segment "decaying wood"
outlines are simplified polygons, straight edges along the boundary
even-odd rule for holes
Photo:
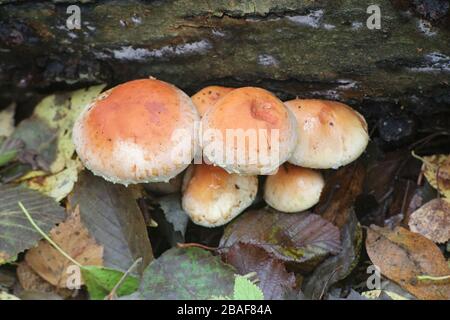
[[[450,56],[448,10],[432,16],[438,20],[434,26],[410,9],[396,5],[405,1],[377,0],[381,12],[381,30],[368,30],[366,21],[370,15],[366,11],[372,1],[348,0],[331,1],[309,0],[302,1],[276,0],[242,1],[193,1],[183,0],[161,1],[68,1],[41,2],[0,0],[0,88],[4,99],[22,99],[24,92],[48,91],[101,82],[113,84],[127,80],[151,75],[172,82],[191,93],[207,83],[235,85],[250,84],[266,87],[287,98],[297,95],[325,97],[358,103],[366,101],[393,102],[398,106],[427,108],[449,103]],[[81,30],[69,30],[66,25],[68,5],[76,3],[81,9]]]

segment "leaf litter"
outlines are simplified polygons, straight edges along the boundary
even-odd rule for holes
[[[91,299],[137,298],[142,299],[362,299],[369,297],[373,299],[449,299],[449,274],[447,257],[441,253],[449,248],[448,198],[450,161],[448,155],[437,153],[422,157],[425,185],[415,184],[418,172],[408,167],[413,159],[407,149],[385,152],[378,148],[376,154],[365,155],[362,159],[337,170],[324,172],[326,183],[319,202],[310,212],[287,214],[265,208],[262,199],[224,228],[207,229],[193,225],[180,206],[181,174],[169,184],[157,184],[137,188],[114,185],[83,170],[71,140],[71,131],[75,118],[105,86],[100,85],[65,93],[57,93],[44,98],[36,107],[32,115],[14,127],[14,104],[0,112],[0,263],[15,269],[21,292],[1,291],[0,297],[68,299],[84,293]],[[384,282],[390,282],[391,286],[370,290],[357,283],[363,266],[371,263],[379,265]],[[84,286],[75,291],[67,288],[67,266],[79,263]],[[20,200],[43,234],[35,230],[17,206]],[[365,246],[360,222],[368,226],[373,221],[379,225],[368,228]],[[375,206],[360,206],[367,200],[373,198]],[[59,249],[46,240],[42,240],[45,234]],[[164,246],[157,245],[163,238]]]

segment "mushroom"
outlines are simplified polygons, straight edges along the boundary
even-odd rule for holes
[[[297,125],[294,115],[280,100],[267,90],[254,87],[244,87],[232,90],[216,103],[214,107],[207,110],[202,119],[202,135],[203,155],[209,162],[224,168],[227,172],[245,175],[264,175],[273,173],[278,167],[290,157],[297,143]]]
[[[286,163],[281,166],[276,174],[268,176],[265,182],[264,199],[270,206],[277,210],[289,213],[302,211],[310,208],[318,203],[324,184],[324,180],[321,173],[318,171],[293,165]]]
[[[124,184],[167,181],[183,171],[192,161],[198,144],[195,122],[199,121],[199,115],[189,96],[174,86],[165,82],[151,78],[130,81],[115,87],[103,93],[91,104],[84,110],[76,121],[73,130],[73,139],[78,155],[86,167],[96,174],[111,182]]]
[[[182,206],[193,222],[196,224],[207,227],[214,227],[224,225],[237,216],[253,203],[257,193],[258,185],[258,180],[257,176],[240,176],[236,174],[230,174],[221,168],[212,165],[202,164],[195,164],[188,168],[184,177],[183,183]]]
[[[235,89],[227,87],[220,86],[209,86],[202,89],[192,96],[192,100],[196,106],[199,113],[201,117],[206,113],[207,109],[214,105],[224,96]]]
[[[292,156],[288,161],[293,164],[305,167],[322,169],[335,168],[346,165],[359,157],[365,149],[369,140],[367,124],[363,116],[348,106],[340,102],[323,100],[307,99],[295,99],[284,103],[294,113],[298,123],[298,128],[299,140],[295,150]]]

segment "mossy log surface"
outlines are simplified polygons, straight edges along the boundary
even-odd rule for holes
[[[431,106],[434,110],[447,111],[450,103],[450,32],[447,9],[444,23],[431,25],[421,17],[398,7],[397,1],[381,0],[377,1],[381,11],[381,30],[368,30],[366,21],[370,15],[366,11],[372,1],[362,0],[314,1],[263,0],[257,1],[190,1],[184,0],[162,1],[61,1],[45,2],[0,0],[0,86],[2,99],[24,100],[25,94],[40,93],[104,82],[111,85],[135,78],[153,76],[173,83],[191,93],[203,86],[212,83],[231,85],[258,85],[272,90],[284,98],[298,96],[331,98],[366,107],[374,103],[391,103],[403,108],[410,108],[416,113],[428,112]],[[81,9],[81,30],[69,30],[66,26],[68,4],[78,4]]]

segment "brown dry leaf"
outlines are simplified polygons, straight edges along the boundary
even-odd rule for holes
[[[50,231],[50,238],[68,254],[82,265],[99,266],[103,266],[103,247],[96,243],[80,220],[80,215],[78,205],[75,209],[65,221]],[[30,249],[25,256],[25,260],[35,272],[51,284],[61,288],[65,288],[67,278],[70,274],[66,272],[66,269],[73,264],[53,247],[45,240],[41,240],[37,247]]]
[[[444,243],[450,239],[450,200],[443,198],[442,198],[429,201],[417,210],[412,213],[409,219],[409,226],[411,231],[421,234],[436,243]]]
[[[42,278],[35,272],[31,268],[26,261],[23,261],[18,264],[18,266],[16,270],[18,279],[20,284],[24,290],[29,290],[43,292],[54,292],[55,287],[46,281]]]
[[[328,179],[323,191],[322,191],[319,203],[316,206],[314,212],[335,225],[341,230],[347,222],[356,198],[362,191],[365,174],[365,170],[362,164],[356,162],[348,166],[342,168],[337,171]]]
[[[69,289],[57,288],[48,282],[46,281],[35,272],[31,268],[26,261],[23,261],[18,264],[17,270],[16,268],[17,277],[22,288],[26,291],[53,293],[58,295],[62,297],[68,297],[71,295],[71,291]]]
[[[415,296],[420,299],[450,299],[450,281],[419,281],[416,277],[420,275],[441,276],[449,275],[450,270],[443,255],[437,246],[430,240],[419,234],[411,232],[406,229],[401,227],[397,227],[393,230],[372,225],[368,230],[366,242],[366,246],[367,252],[372,262],[379,267],[383,275],[395,282]]]
[[[423,172],[428,182],[444,196],[450,199],[450,155],[433,155],[429,156],[423,157],[424,161],[424,168]]]

